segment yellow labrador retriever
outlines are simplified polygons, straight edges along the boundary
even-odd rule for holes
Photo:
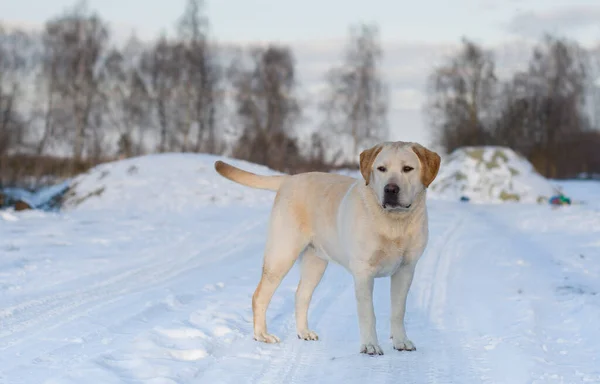
[[[270,176],[256,175],[220,161],[215,162],[215,170],[225,178],[250,187],[277,191],[271,214],[268,240],[265,249],[262,276],[252,299],[255,340],[270,343],[280,342],[279,338],[267,332],[266,312],[274,292],[301,254],[301,278],[295,295],[295,312],[298,337],[305,340],[318,340],[317,334],[308,327],[307,314],[312,295],[330,261],[338,263],[352,274],[354,282],[360,333],[360,352],[372,355],[383,353],[378,341],[373,303],[374,278],[391,276],[391,335],[395,350],[415,350],[414,344],[408,339],[404,324],[406,301],[416,264],[425,249],[428,239],[428,221],[426,205],[426,189],[437,175],[440,165],[440,155],[417,143],[407,142],[385,142],[360,153],[360,171],[364,180],[336,174],[311,172],[294,175]]]

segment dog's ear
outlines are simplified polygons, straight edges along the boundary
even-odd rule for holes
[[[416,154],[421,164],[421,178],[423,185],[427,188],[433,181],[436,177],[438,173],[440,167],[441,159],[439,155],[435,152],[430,150],[419,144],[415,144],[411,147]]]
[[[367,185],[369,184],[371,174],[374,161],[377,156],[381,151],[383,146],[380,144],[365,150],[360,153],[360,162],[359,160],[360,171]]]

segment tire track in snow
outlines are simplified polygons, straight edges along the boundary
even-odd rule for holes
[[[456,215],[450,222],[448,229],[444,231],[438,239],[433,238],[433,243],[419,262],[417,268],[414,280],[413,290],[418,291],[417,296],[417,301],[420,308],[427,313],[430,320],[439,327],[443,327],[443,318],[447,292],[448,277],[451,270],[452,263],[455,259],[457,246],[456,242],[464,226],[465,214],[462,212]],[[430,240],[434,236],[430,236]]]
[[[65,324],[82,315],[82,311],[86,312],[111,302],[118,297],[146,287],[150,284],[155,285],[173,278],[182,273],[204,264],[211,264],[221,260],[233,252],[233,248],[237,245],[243,244],[245,240],[242,235],[265,223],[266,218],[244,222],[230,230],[225,237],[218,238],[199,247],[194,247],[194,251],[190,252],[185,249],[190,244],[185,241],[180,241],[178,247],[184,248],[183,252],[179,252],[171,244],[159,250],[153,249],[146,252],[161,252],[165,255],[182,255],[174,258],[166,258],[150,265],[144,264],[139,268],[128,270],[86,288],[68,292],[64,292],[28,301],[0,310],[0,350],[17,345],[26,340],[35,337],[39,333]],[[231,243],[231,249],[209,259],[202,257],[205,253],[215,249],[226,243]],[[188,252],[190,256],[183,256]],[[96,303],[93,308],[88,307]]]
[[[417,276],[415,282],[418,288],[431,287],[423,307],[417,293],[409,296],[407,315],[407,329],[412,340],[416,342],[418,350],[412,353],[393,351],[389,338],[389,282],[384,279],[377,279],[374,298],[376,309],[380,342],[386,354],[375,358],[358,353],[358,327],[352,279],[341,267],[331,265],[314,295],[309,314],[309,324],[320,336],[320,342],[308,342],[296,339],[293,291],[297,282],[297,268],[282,285],[268,314],[269,328],[283,340],[279,345],[258,344],[252,340],[251,325],[228,320],[223,324],[229,324],[235,331],[224,336],[215,334],[196,346],[210,355],[194,363],[194,367],[186,365],[187,377],[194,376],[194,381],[216,380],[221,383],[239,383],[241,378],[238,367],[245,366],[243,382],[250,383],[283,382],[287,383],[322,382],[332,378],[337,382],[397,382],[399,377],[408,382],[442,383],[448,378],[461,382],[473,382],[469,362],[462,357],[460,344],[456,344],[432,323],[433,313],[443,314],[447,280],[438,276],[449,276],[452,257],[451,253],[461,229],[462,216],[453,211],[436,220],[432,233],[433,243],[425,255],[421,281]],[[153,360],[144,349],[123,355],[110,355],[100,363],[104,373],[114,374],[118,382],[135,382],[145,374],[140,369],[153,367]],[[144,332],[144,345],[151,345],[154,352],[168,351],[180,341],[166,339],[157,343]],[[204,320],[209,328],[211,316],[230,320],[231,314],[224,303],[217,306],[226,312],[220,314],[207,308],[197,310],[202,315],[210,315]],[[173,368],[177,362],[164,365],[164,379],[177,381],[177,374]],[[210,331],[199,324],[183,322],[209,335]],[[234,302],[232,312],[239,313],[239,305]],[[250,295],[255,284],[245,284]],[[236,293],[246,304],[245,294]],[[229,301],[227,292],[221,299]]]
[[[255,270],[249,268],[256,262],[256,268],[260,268],[260,261],[243,262],[232,269],[239,274],[236,284],[227,283],[223,293],[198,297],[191,314],[178,313],[169,327],[175,331],[184,327],[197,333],[206,335],[206,339],[183,341],[172,337],[156,336],[154,330],[134,331],[136,347],[123,349],[128,343],[122,340],[116,350],[96,361],[101,372],[114,378],[114,382],[138,382],[148,376],[148,369],[157,371],[155,379],[170,382],[266,383],[275,382],[295,383],[316,382],[396,382],[400,380],[417,383],[456,382],[482,382],[472,367],[477,361],[465,359],[464,349],[468,348],[455,333],[461,333],[458,329],[450,329],[452,314],[444,306],[453,302],[452,291],[447,285],[453,283],[452,272],[461,243],[466,238],[464,222],[468,215],[459,208],[444,209],[435,205],[431,229],[431,246],[424,255],[408,301],[406,324],[409,336],[417,345],[417,352],[400,352],[393,350],[389,336],[389,279],[377,279],[374,294],[380,343],[385,352],[385,356],[369,357],[358,353],[358,327],[352,279],[342,267],[331,265],[314,295],[309,314],[309,324],[320,336],[319,342],[307,342],[296,338],[294,314],[294,293],[299,271],[295,267],[282,284],[268,313],[269,329],[283,339],[279,345],[266,345],[252,340],[250,297],[255,286]],[[168,355],[174,351],[190,358],[197,358],[198,352],[206,353],[206,357],[186,363],[176,356]],[[446,330],[446,321],[436,322],[436,315],[448,320]],[[214,265],[209,269],[216,272],[222,266]],[[153,324],[160,320],[153,316]],[[182,314],[189,319],[182,321]],[[254,276],[243,282],[250,275]]]
[[[324,348],[319,348],[319,344],[328,340],[330,332],[326,329],[328,325],[327,318],[331,313],[332,308],[348,303],[348,296],[354,297],[354,290],[351,279],[341,267],[331,264],[314,294],[309,311],[309,327],[319,335],[320,341],[315,342],[299,340],[296,333],[294,298],[292,295],[287,322],[281,328],[282,341],[280,355],[277,360],[284,362],[277,367],[268,361],[264,361],[262,368],[252,379],[249,383],[279,382],[292,383],[298,382],[298,374],[314,366],[314,361],[321,362],[326,361],[331,358]]]
[[[444,382],[450,378],[455,382],[477,382],[479,378],[471,363],[461,352],[462,345],[454,343],[455,338],[444,335],[443,320],[445,312],[448,278],[456,255],[465,217],[463,212],[455,210],[442,221],[449,227],[439,236],[433,235],[434,243],[422,258],[424,262],[415,278],[415,285],[420,289],[414,300],[409,299],[406,320],[409,337],[417,343],[417,352],[399,352],[394,350],[389,339],[389,279],[377,279],[374,293],[379,341],[385,352],[385,356],[371,357],[358,353],[358,327],[352,279],[339,266],[321,285],[331,285],[324,296],[312,305],[308,323],[320,335],[320,342],[308,342],[296,339],[293,312],[290,313],[287,330],[278,349],[276,361],[265,361],[260,371],[246,382],[253,383],[284,382],[289,383],[322,382],[324,377],[335,377],[335,382],[397,382],[399,378],[407,382],[423,382],[427,383]],[[436,228],[447,226],[437,223]]]
[[[487,207],[472,207],[471,210],[480,222],[485,223],[479,230],[484,231],[485,238],[489,239],[489,263],[505,270],[506,287],[514,292],[503,294],[512,302],[510,318],[497,317],[496,328],[485,338],[489,339],[489,351],[512,348],[517,351],[516,356],[522,366],[519,372],[522,379],[533,383],[600,382],[600,371],[596,368],[590,369],[585,362],[597,359],[591,330],[597,327],[590,326],[583,316],[574,314],[585,314],[590,318],[597,318],[599,311],[596,305],[586,305],[584,298],[565,300],[556,289],[564,283],[563,265],[553,257],[553,242],[545,243],[542,239],[547,240],[536,231],[528,233],[514,224],[514,220],[531,220],[538,224],[541,220],[530,213],[511,212],[512,207],[505,211],[497,212]],[[506,375],[496,367],[500,361],[487,362],[495,376]],[[497,328],[504,326],[501,333]],[[498,354],[497,359],[506,357]],[[573,280],[578,281],[576,274]]]
[[[98,320],[91,321],[90,317],[75,321],[69,341],[59,336],[66,333],[60,329],[48,334],[56,340],[45,348],[32,348],[27,344],[20,346],[20,358],[57,383],[79,383],[89,379],[79,372],[93,372],[96,380],[103,383],[133,383],[146,382],[154,371],[154,380],[167,383],[173,377],[178,377],[177,382],[189,382],[219,355],[219,349],[231,352],[230,345],[232,339],[240,339],[240,331],[245,332],[248,316],[249,302],[238,286],[248,284],[248,276],[259,274],[259,268],[255,268],[256,257],[262,249],[261,228],[253,228],[240,241],[242,245],[231,248],[227,242],[214,249],[215,259],[220,258],[221,262],[201,264],[164,283],[147,287],[138,293],[106,300],[98,304],[100,311],[93,311]],[[37,375],[28,369],[25,382],[31,382]],[[14,377],[15,373],[22,371],[17,368],[7,372],[8,377]],[[223,259],[223,253],[229,253],[230,249],[235,254]],[[210,237],[220,237],[220,231]],[[191,336],[183,338],[182,333]]]

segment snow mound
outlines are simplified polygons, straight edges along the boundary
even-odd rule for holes
[[[451,153],[443,162],[436,180],[430,186],[430,196],[445,200],[457,200],[464,196],[469,198],[472,203],[494,203],[517,202],[526,203],[545,202],[553,195],[557,193],[556,188],[545,178],[538,173],[527,159],[509,148],[497,146],[484,146],[480,147],[466,147],[460,148]]]
[[[225,179],[214,170],[215,160],[223,160],[251,172],[268,175],[278,173],[266,167],[239,160],[204,154],[170,154],[149,155],[101,164],[73,179],[62,203],[64,210],[83,209],[114,209],[142,211],[179,211],[194,207],[210,205],[224,205],[238,202],[250,206],[273,201],[274,193],[270,191],[258,190],[243,186]]]

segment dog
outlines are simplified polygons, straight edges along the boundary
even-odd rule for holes
[[[381,143],[360,152],[359,167],[363,179],[325,172],[309,172],[292,175],[263,176],[248,172],[221,161],[215,161],[215,169],[221,176],[245,186],[277,192],[271,212],[261,278],[252,298],[254,340],[267,343],[277,343],[281,340],[267,331],[266,313],[273,294],[291,268],[300,257],[301,276],[295,295],[295,318],[298,338],[306,340],[318,340],[318,335],[308,327],[307,313],[314,290],[320,282],[329,262],[334,262],[345,268],[353,277],[360,336],[360,354],[382,355],[383,351],[378,342],[373,301],[374,278],[391,277],[391,339],[395,350],[416,351],[415,345],[407,336],[404,321],[407,297],[418,260],[425,250],[428,240],[427,189],[438,174],[441,158],[437,153],[417,143],[397,141]]]

